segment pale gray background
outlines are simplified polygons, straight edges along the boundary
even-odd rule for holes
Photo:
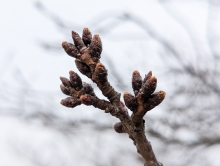
[[[220,160],[219,105],[219,86],[220,77],[218,64],[220,55],[219,43],[220,29],[220,6],[219,1],[209,0],[129,0],[94,1],[86,0],[73,1],[67,0],[47,0],[43,1],[25,0],[20,1],[12,0],[0,0],[0,7],[0,158],[0,166],[33,166],[37,165],[44,166],[71,166],[75,165],[86,166],[90,165],[101,166],[143,165],[141,159],[136,152],[131,140],[125,135],[115,133],[111,127],[117,120],[109,115],[90,107],[81,106],[74,109],[65,108],[59,104],[60,100],[66,97],[59,90],[60,81],[59,76],[68,76],[69,70],[77,71],[73,59],[64,53],[61,47],[62,41],[71,41],[71,29],[81,34],[84,27],[88,27],[92,33],[100,34],[103,44],[102,61],[109,70],[109,79],[118,92],[131,91],[131,75],[134,70],[139,70],[142,76],[152,70],[154,75],[158,78],[158,90],[164,90],[167,94],[166,98],[162,104],[147,114],[145,119],[147,124],[146,128],[148,137],[152,144],[157,157],[165,165],[174,166],[188,165],[192,166],[205,165],[220,166]],[[101,94],[94,84],[95,92],[101,97]],[[91,82],[86,77],[82,76],[83,81]]]

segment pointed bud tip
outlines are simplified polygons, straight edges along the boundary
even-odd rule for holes
[[[89,32],[89,30],[86,26],[83,30],[85,32]]]
[[[96,66],[97,67],[104,67],[104,65],[100,62],[98,62]]]
[[[99,38],[99,34],[95,34],[94,37],[95,38]]]
[[[128,92],[124,92],[124,95],[128,95],[130,93]]]
[[[140,77],[141,79],[141,76],[138,70],[136,70],[132,73],[132,77],[137,78],[135,77]]]
[[[61,105],[64,105],[64,101],[62,99],[60,102]]]
[[[62,47],[66,47],[64,46],[68,43],[65,41],[62,42]]]
[[[157,78],[154,76],[153,76],[149,78],[149,81],[152,82],[157,82]]]
[[[67,78],[60,76],[60,80],[63,81],[67,79]]]
[[[164,97],[165,97],[166,93],[167,92],[161,91],[159,91],[159,94]]]
[[[74,71],[70,70],[69,73],[70,75],[75,74],[76,74]]]
[[[133,75],[140,75],[139,71],[137,70],[136,69],[133,73]]]
[[[101,40],[101,39],[98,34],[96,34],[93,36],[93,40]]]
[[[72,32],[72,36],[75,37],[79,36],[79,34],[77,32],[73,31]]]

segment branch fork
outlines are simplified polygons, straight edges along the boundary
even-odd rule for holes
[[[103,94],[109,100],[104,100],[97,97],[91,85],[82,81],[79,75],[73,71],[69,71],[70,78],[60,77],[62,83],[60,86],[61,91],[66,95],[71,96],[61,100],[61,104],[67,107],[73,108],[82,104],[89,106],[93,106],[106,112],[119,119],[121,121],[114,125],[115,131],[119,133],[127,133],[133,141],[138,153],[143,157],[145,166],[162,166],[162,164],[157,161],[150,143],[145,136],[144,120],[143,118],[146,113],[162,102],[165,96],[165,92],[161,91],[154,93],[157,85],[157,79],[153,76],[151,71],[146,75],[143,80],[139,72],[135,70],[132,75],[132,86],[134,95],[127,92],[124,93],[124,97],[125,105],[120,99],[121,94],[114,89],[110,84],[108,80],[108,72],[104,65],[100,61],[102,49],[102,43],[99,35],[94,35],[93,38],[91,33],[88,28],[84,28],[81,39],[78,33],[72,31],[72,36],[74,44],[66,42],[62,42],[62,46],[67,54],[75,59],[75,63],[79,71],[84,75],[91,79],[96,84]],[[132,110],[132,115],[129,117],[128,109]]]

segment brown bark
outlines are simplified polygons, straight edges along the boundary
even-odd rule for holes
[[[91,85],[82,82],[82,81],[78,74],[72,71],[69,72],[70,76],[70,80],[61,76],[62,85],[60,87],[62,92],[67,95],[71,96],[61,101],[62,105],[73,108],[81,104],[92,105],[97,108],[103,110],[107,113],[109,113],[119,119],[121,121],[114,125],[115,131],[119,133],[127,133],[132,140],[133,140],[138,152],[143,158],[145,162],[143,166],[162,166],[162,164],[157,161],[150,142],[146,138],[143,118],[146,113],[162,102],[165,96],[165,92],[162,91],[154,93],[157,83],[156,77],[152,76],[152,72],[147,73],[143,81],[137,69],[134,71],[132,77],[132,87],[134,92],[134,96],[126,91],[124,95],[125,104],[120,100],[120,95],[110,84],[107,77],[108,73],[106,68],[100,61],[102,49],[102,43],[99,35],[95,35],[92,39],[92,35],[88,28],[84,28],[82,38],[75,32],[72,30],[72,37],[75,45],[63,41],[62,45],[67,54],[72,57],[76,58],[75,63],[80,72],[88,77],[96,84],[103,94],[110,101],[99,99],[95,94]],[[133,112],[132,116],[129,116],[126,106]]]

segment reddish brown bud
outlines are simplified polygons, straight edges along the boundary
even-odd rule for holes
[[[81,55],[80,54],[78,50],[75,46],[76,45],[74,45],[71,43],[64,42],[63,41],[62,46],[67,54],[72,57],[77,58]]]
[[[121,122],[118,122],[114,124],[114,130],[119,133],[125,133],[124,127],[123,126]]]
[[[73,30],[72,32],[72,36],[75,46],[80,50],[85,47],[83,40],[81,38],[78,33],[74,32]]]
[[[81,101],[78,99],[74,97],[68,97],[65,99],[61,100],[61,102],[60,103],[65,106],[68,107],[74,108],[75,107],[81,104]]]
[[[103,64],[101,63],[97,63],[95,70],[95,73],[97,78],[101,84],[104,84],[107,80],[107,74],[108,76],[107,70]]]
[[[94,103],[94,101],[91,95],[87,94],[84,95],[83,94],[80,98],[80,101],[84,104],[90,106],[88,105],[93,105]]]
[[[135,112],[138,106],[136,99],[133,95],[127,92],[124,93],[124,98],[125,104],[131,111]]]
[[[140,89],[141,89],[142,83],[142,77],[141,77],[139,72],[136,70],[135,70],[132,75],[132,87],[135,94],[135,96]]]
[[[88,28],[84,28],[83,30],[82,39],[85,45],[87,46],[91,43],[92,37],[92,35]]]
[[[152,109],[158,105],[164,100],[166,93],[164,91],[160,91],[158,92],[157,92],[151,95],[149,99],[144,103],[144,107],[145,111],[148,111]]]
[[[157,85],[157,81],[156,77],[152,76],[154,77],[151,77],[148,79],[147,80],[143,85],[142,89],[143,95],[143,97],[147,97],[151,95],[155,90]]]
[[[70,81],[72,85],[73,88],[78,91],[81,89],[82,89],[82,81],[79,75],[73,71],[69,71],[70,77]]]
[[[88,94],[92,95],[93,97],[95,95],[94,91],[91,85],[85,82],[83,82],[83,88],[85,93]]]
[[[96,58],[100,59],[101,55],[100,57],[102,50],[102,43],[100,38],[99,35],[95,34],[97,35],[94,35],[90,45],[90,53],[92,57],[96,57]]]
[[[148,71],[150,72],[146,75],[145,76],[144,80],[143,81],[144,84],[151,76],[152,78],[152,71]]]
[[[77,59],[76,58],[75,63],[79,71],[83,74],[90,78],[92,77],[90,68],[88,67],[90,66],[88,66],[84,63],[81,61]]]
[[[60,77],[60,79],[62,83],[65,87],[72,87],[72,85],[70,81],[66,78],[64,77]]]
[[[64,94],[69,95],[70,95],[70,93],[68,89],[62,84],[61,83],[60,88],[61,90]]]

